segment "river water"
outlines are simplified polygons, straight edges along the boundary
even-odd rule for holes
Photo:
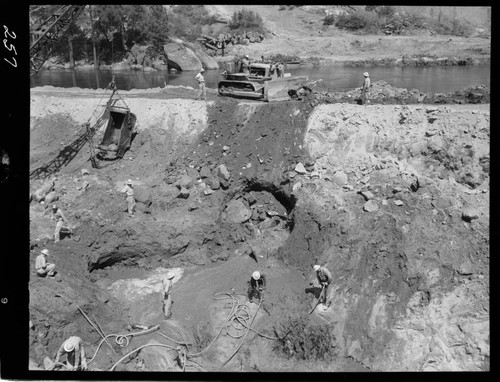
[[[380,67],[348,67],[341,65],[326,65],[314,67],[290,67],[285,70],[294,76],[305,75],[311,80],[320,80],[331,91],[336,91],[360,87],[363,82],[363,72],[368,71],[372,82],[382,80],[396,87],[410,89],[416,88],[422,92],[450,92],[470,87],[476,85],[485,85],[490,87],[490,64],[486,65],[454,66],[419,67],[398,67],[394,66]],[[74,87],[97,89],[106,87],[111,80],[112,70],[84,70],[42,71],[31,77],[30,82],[31,87],[43,86],[48,85],[67,88]],[[165,83],[169,85],[198,87],[194,78],[197,73],[192,71],[173,73],[166,71],[151,72],[135,71],[115,71],[115,78],[118,88],[122,90],[141,89],[163,87]],[[207,70],[205,74],[206,86],[210,88],[217,88],[218,81],[222,79],[221,70]]]

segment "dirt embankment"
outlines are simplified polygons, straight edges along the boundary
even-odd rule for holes
[[[491,41],[488,35],[470,37],[446,36],[432,35],[430,30],[406,30],[407,35],[363,35],[340,30],[333,26],[323,26],[323,18],[326,14],[324,9],[328,8],[335,13],[334,6],[307,6],[281,11],[278,6],[258,5],[212,5],[207,7],[210,11],[223,17],[231,17],[234,12],[244,8],[258,13],[262,17],[265,27],[272,33],[259,44],[229,46],[225,55],[239,55],[248,54],[253,59],[278,54],[298,57],[304,60],[327,63],[345,63],[351,65],[460,65],[488,63],[491,55]]]
[[[90,168],[86,146],[56,174],[55,188],[60,204],[76,228],[80,241],[65,240],[55,245],[50,240],[53,229],[45,204],[30,205],[32,262],[42,246],[50,249],[59,270],[59,281],[36,278],[33,270],[30,288],[30,356],[39,364],[54,353],[64,338],[73,333],[83,337],[89,354],[96,354],[91,369],[109,369],[120,357],[149,341],[165,341],[160,335],[133,337],[129,347],[98,348],[100,338],[80,314],[77,305],[96,318],[106,333],[127,333],[127,324],[160,325],[162,334],[207,346],[216,335],[229,309],[223,301],[211,299],[216,292],[235,291],[243,303],[247,280],[256,268],[268,277],[268,293],[252,327],[271,338],[290,317],[303,316],[315,325],[325,324],[332,338],[330,358],[325,361],[300,359],[301,345],[292,336],[287,359],[274,350],[276,342],[251,331],[237,356],[223,366],[240,342],[222,335],[203,357],[189,357],[188,370],[300,371],[399,370],[483,370],[489,368],[489,104],[449,105],[357,105],[353,103],[321,104],[320,97],[269,104],[211,97],[208,103],[168,96],[168,89],[149,95],[145,92],[127,93],[126,103],[136,115],[138,132],[124,158],[97,169]],[[63,136],[65,144],[77,137],[99,99],[70,91],[46,93],[48,89],[32,92],[31,169],[53,158],[62,142],[47,137]],[[330,307],[318,307],[310,317],[311,297],[303,292],[314,278],[310,266],[316,262],[327,266],[335,277],[329,292]],[[124,361],[118,370],[181,370],[168,353],[154,353],[151,347]],[[160,279],[168,269],[175,270],[173,320],[161,320]],[[118,192],[129,177],[136,183],[137,216],[129,219],[123,196]],[[32,180],[33,191],[44,182]]]

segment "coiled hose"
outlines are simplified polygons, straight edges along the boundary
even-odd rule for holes
[[[239,350],[243,344],[250,330],[263,337],[273,340],[278,340],[278,338],[265,335],[251,328],[251,326],[262,304],[262,298],[260,301],[257,309],[252,318],[250,315],[250,309],[248,305],[239,303],[238,299],[234,294],[225,292],[218,292],[213,295],[213,299],[218,300],[231,299],[231,308],[229,313],[217,334],[205,348],[196,353],[182,352],[183,358],[184,357],[182,371],[185,371],[186,362],[189,357],[195,357],[200,355],[207,351],[217,340],[224,331],[231,337],[236,339],[243,338],[239,345],[227,360],[223,364],[223,366],[229,362]],[[145,334],[157,330],[159,325],[141,332],[127,334],[123,335],[113,334],[109,334],[100,342],[94,355],[88,363],[93,361],[104,341],[109,337],[115,337],[115,342],[121,347],[126,347],[129,343],[129,337]],[[117,365],[131,355],[140,350],[148,346],[157,346],[170,348],[178,351],[182,349],[180,346],[176,347],[164,344],[145,344],[133,350],[119,360],[111,367],[110,371],[114,371]],[[188,343],[174,340],[161,333],[157,333],[176,343],[187,346]]]

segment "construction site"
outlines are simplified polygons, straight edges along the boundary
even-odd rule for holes
[[[86,371],[159,372],[315,372],[422,371],[490,371],[489,221],[490,217],[490,89],[481,85],[451,93],[428,93],[394,87],[383,81],[373,81],[367,96],[359,88],[336,93],[306,79],[290,77],[285,71],[282,78],[268,78],[269,74],[226,75],[218,89],[206,89],[206,100],[198,99],[198,88],[175,86],[137,90],[37,87],[30,90],[30,137],[29,370],[68,370],[59,355],[67,338],[78,336],[85,351]],[[35,266],[42,250],[55,269],[53,277],[40,277]],[[251,302],[248,287],[256,271],[265,277],[265,286]],[[323,289],[316,274],[316,264],[332,273],[328,287]],[[64,211],[65,223],[54,241],[54,210]],[[133,186],[134,212],[129,211],[124,187]],[[165,310],[165,279],[170,280],[169,315]],[[256,65],[254,70],[269,70],[265,65]]]

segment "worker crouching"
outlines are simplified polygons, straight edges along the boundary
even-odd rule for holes
[[[46,256],[49,256],[49,252],[46,248],[41,251],[41,254],[37,256],[35,264],[35,268],[38,276],[43,277],[47,276],[50,277],[55,277],[55,272],[56,274],[55,268],[55,264],[49,263],[46,262]]]
[[[55,363],[60,362],[60,358],[65,354],[67,355],[66,367],[72,371],[83,370],[87,370],[87,364],[83,342],[80,337],[72,336],[65,341],[60,347],[58,351],[56,356]]]
[[[322,267],[319,265],[314,265],[313,268],[316,273],[317,278],[322,288],[322,289],[319,302],[323,304],[327,304],[326,303],[328,292],[328,288],[330,284],[332,281],[332,276],[330,272],[326,267]]]
[[[260,272],[256,271],[252,274],[252,276],[249,282],[248,296],[250,302],[253,302],[254,297],[260,301],[261,301],[263,292],[265,290],[266,286],[266,279],[264,275],[260,274]]]

